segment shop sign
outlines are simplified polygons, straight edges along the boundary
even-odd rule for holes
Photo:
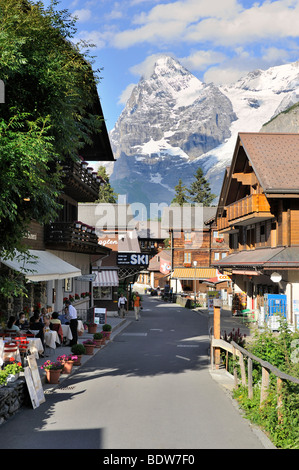
[[[149,255],[138,253],[118,253],[117,258],[117,263],[118,265],[133,266],[148,266],[149,262]]]

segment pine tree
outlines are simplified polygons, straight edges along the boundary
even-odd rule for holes
[[[176,190],[175,196],[171,203],[172,204],[179,204],[177,205],[182,206],[187,203],[188,203],[188,197],[186,193],[187,189],[182,183],[182,181],[183,180],[179,179],[178,185],[175,186],[175,192]]]
[[[108,173],[107,175],[106,169],[104,166],[100,166],[97,173],[106,183],[105,184],[100,186],[99,195],[99,196],[96,202],[101,203],[116,203],[117,194],[114,191],[110,183]]]
[[[187,189],[190,195],[189,196],[191,203],[200,203],[204,206],[210,206],[212,202],[216,197],[216,195],[211,193],[210,185],[203,175],[202,169],[199,166],[194,176],[195,180],[191,185],[190,189]]]

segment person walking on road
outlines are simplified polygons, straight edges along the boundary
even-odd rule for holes
[[[124,296],[122,292],[121,295],[118,301],[118,307],[119,309],[120,315],[123,319],[125,316],[125,308],[127,300],[125,296]]]
[[[135,317],[136,321],[138,321],[140,317],[141,297],[140,299],[140,297],[138,293],[137,291],[134,296],[134,305]]]

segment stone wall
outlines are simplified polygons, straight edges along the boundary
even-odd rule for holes
[[[26,382],[24,377],[21,377],[13,383],[6,386],[0,387],[0,425],[7,421],[11,417],[23,406],[31,406],[31,402]]]

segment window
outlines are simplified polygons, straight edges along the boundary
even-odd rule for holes
[[[112,287],[110,286],[97,286],[93,287],[93,297],[94,299],[103,300],[112,300]]]
[[[189,243],[190,241],[191,243],[191,232],[184,232],[184,236],[185,242]]]
[[[187,264],[191,264],[191,254],[190,252],[188,253],[185,252],[184,255],[184,263]]]
[[[72,292],[73,288],[73,278],[66,278],[64,281],[64,291],[67,292]]]
[[[221,255],[221,257],[222,259],[226,257],[227,255],[227,253],[223,252]]]
[[[219,260],[220,258],[220,253],[219,252],[215,252],[214,255],[214,260]]]
[[[213,231],[213,238],[218,238],[218,231]]]

